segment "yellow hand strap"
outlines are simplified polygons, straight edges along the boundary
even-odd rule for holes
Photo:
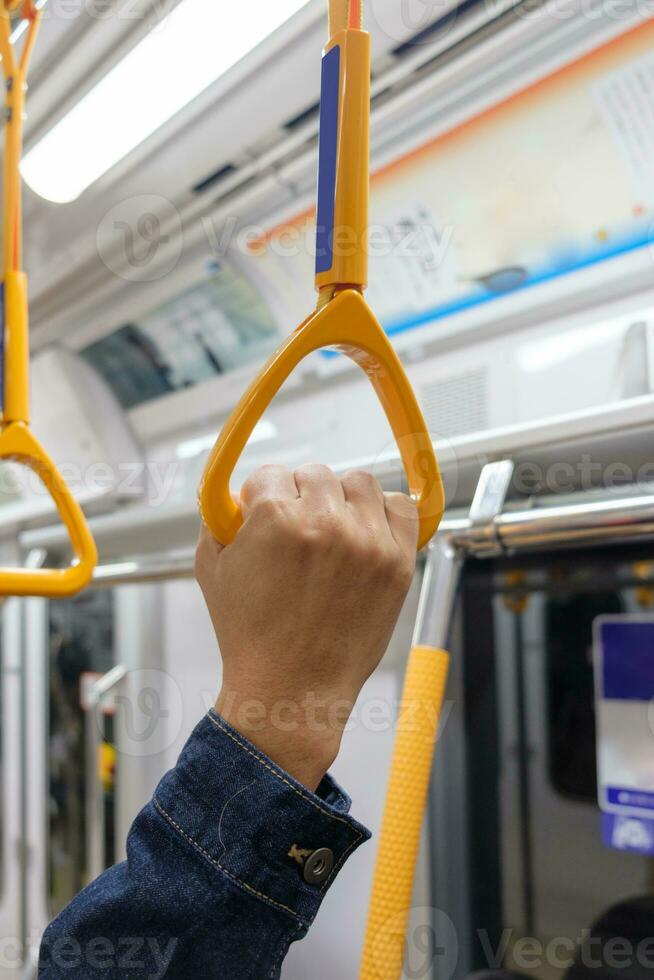
[[[27,279],[22,269],[22,219],[20,166],[27,71],[37,34],[41,13],[34,0],[26,0],[22,7],[22,16],[28,23],[21,57],[17,60],[11,40],[12,25],[10,13],[20,6],[12,0],[5,0],[0,7],[0,52],[6,92],[4,169],[3,174],[3,321],[0,325],[0,458],[23,464],[37,474],[50,494],[69,533],[75,563],[70,568],[59,570],[0,569],[0,595],[35,595],[49,597],[71,595],[81,590],[91,579],[97,560],[97,552],[83,513],[54,464],[29,429],[29,344]]]
[[[387,337],[362,297],[368,274],[367,249],[369,178],[370,36],[361,30],[361,0],[341,1],[330,4],[331,35],[323,59],[317,237],[316,287],[319,293],[318,309],[287,339],[245,394],[222,431],[208,461],[199,490],[199,505],[204,521],[221,544],[230,544],[242,523],[242,515],[230,492],[230,478],[254,427],[288,376],[306,355],[323,347],[336,347],[363,368],[378,395],[395,436],[407,476],[409,490],[417,501],[420,520],[419,548],[426,544],[438,527],[444,508],[443,486],[431,440],[413,390]]]

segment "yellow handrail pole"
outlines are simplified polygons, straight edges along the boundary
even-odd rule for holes
[[[41,9],[37,9],[32,2],[26,14],[29,22],[18,69],[20,81],[21,99],[22,103],[20,120],[17,130],[17,142],[18,164],[15,169],[15,222],[16,226],[14,248],[14,263],[17,271],[22,270],[23,252],[22,217],[22,183],[20,173],[20,163],[23,148],[24,116],[24,105],[27,86],[27,76],[40,25],[42,13]]]
[[[16,59],[11,39],[11,20],[8,7],[17,10],[19,5],[0,0],[0,52],[5,83],[5,148],[3,164],[3,269],[4,315],[0,327],[4,334],[4,365],[2,414],[0,418],[0,459],[8,459],[28,467],[37,474],[50,494],[68,531],[75,561],[66,569],[40,569],[14,568],[0,569],[0,595],[59,597],[74,595],[90,583],[97,560],[97,550],[80,505],[75,500],[58,470],[29,428],[29,335],[27,278],[22,268],[22,187],[20,175],[25,99],[26,77],[42,14],[33,0],[27,0],[21,7],[22,20],[28,23],[20,60]]]

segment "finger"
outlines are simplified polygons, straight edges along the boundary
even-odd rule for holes
[[[218,553],[223,550],[223,546],[214,536],[206,524],[202,520],[197,544],[197,548],[212,552]]]
[[[341,480],[347,504],[355,512],[357,521],[362,522],[379,534],[390,535],[386,517],[384,496],[381,486],[373,475],[365,471],[351,471]]]
[[[298,492],[292,472],[285,467],[279,465],[271,464],[260,468],[246,480],[241,490],[240,499],[243,516],[245,520],[255,507],[264,501],[279,500],[295,500],[298,496]]]
[[[294,476],[298,494],[306,504],[318,510],[327,510],[337,512],[343,509],[345,504],[344,490],[340,480],[330,468],[321,464],[308,464],[295,470]]]
[[[417,549],[419,530],[419,519],[417,505],[412,498],[402,493],[385,493],[385,508],[387,521],[391,532],[397,544],[405,554],[414,559]]]

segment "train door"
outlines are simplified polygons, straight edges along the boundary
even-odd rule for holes
[[[22,605],[18,600],[7,600],[0,608],[1,677],[0,692],[0,773],[1,777],[0,820],[0,977],[4,980],[15,977],[22,960],[21,936],[24,917],[21,887],[25,853],[25,841],[23,831],[23,816],[25,811],[24,788],[21,780],[22,750],[20,738],[21,704],[23,689],[20,661]]]
[[[654,929],[654,857],[635,848],[618,849],[606,833],[597,801],[597,767],[593,654],[593,625],[600,616],[642,615],[654,609],[654,571],[650,547],[646,544],[466,562],[458,612],[463,742],[463,776],[459,794],[436,804],[445,815],[434,831],[438,838],[448,833],[452,845],[446,857],[434,864],[434,892],[457,931],[461,947],[469,950],[454,973],[461,977],[471,970],[503,967],[540,980],[583,980],[587,976],[628,975],[632,980],[651,975]],[[451,980],[452,966],[435,963],[438,980]],[[466,816],[457,835],[454,829],[455,809]],[[449,746],[442,745],[441,763],[448,761]],[[441,777],[437,774],[433,793],[438,794]]]

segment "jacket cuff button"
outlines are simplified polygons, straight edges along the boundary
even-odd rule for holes
[[[318,885],[323,883],[328,879],[332,872],[334,867],[334,854],[329,848],[322,848],[313,852],[307,859],[304,865],[303,875],[306,882],[311,885]]]

